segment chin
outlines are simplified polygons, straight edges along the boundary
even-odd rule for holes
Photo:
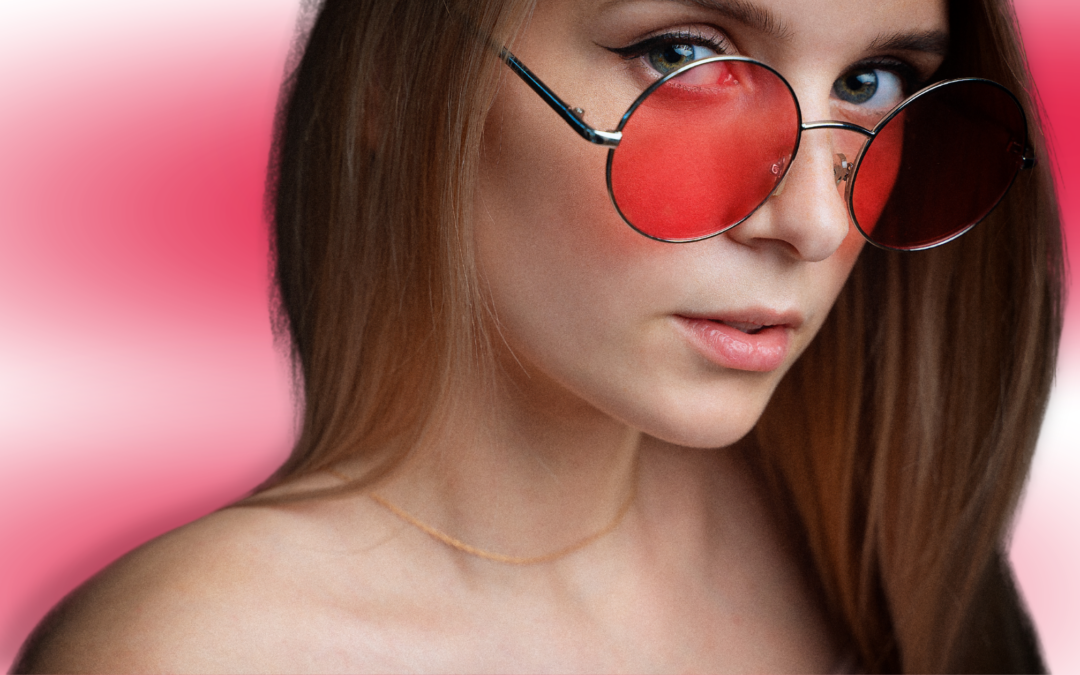
[[[690,448],[720,448],[732,445],[747,435],[754,427],[764,411],[768,398],[758,401],[741,401],[735,405],[702,405],[699,401],[696,405],[681,401],[652,410],[652,414],[637,415],[637,419],[626,420],[630,425],[650,436],[667,443]]]
[[[657,439],[670,444],[690,448],[708,449],[723,448],[734,444],[748,434],[753,428],[756,421],[756,417],[752,423],[734,425],[730,424],[722,424],[714,425],[710,428],[699,427],[695,429],[680,428],[674,429],[642,430],[647,434]]]

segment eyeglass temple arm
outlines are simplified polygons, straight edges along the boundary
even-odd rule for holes
[[[584,139],[595,144],[611,147],[616,147],[620,142],[622,133],[618,131],[612,132],[607,132],[595,129],[584,122],[580,116],[584,113],[578,109],[572,109],[538,78],[508,50],[504,46],[499,53],[500,58],[528,85],[565,121]]]

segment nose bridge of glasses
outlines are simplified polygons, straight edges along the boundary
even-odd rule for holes
[[[837,129],[855,132],[863,135],[869,138],[873,136],[874,132],[861,126],[851,123],[833,120],[823,120],[817,121],[802,123],[800,128],[804,131],[823,129]]]

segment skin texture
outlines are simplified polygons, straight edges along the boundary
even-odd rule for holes
[[[777,384],[823,323],[862,246],[832,177],[834,138],[827,132],[808,133],[781,193],[734,230],[705,241],[678,245],[647,240],[622,223],[605,194],[604,151],[581,140],[507,69],[486,130],[475,230],[481,275],[498,325],[495,377],[470,387],[452,426],[376,491],[419,519],[480,549],[518,556],[541,555],[572,544],[607,525],[632,491],[634,504],[613,532],[571,555],[540,565],[518,568],[472,557],[438,543],[362,495],[290,506],[227,509],[158,539],[122,559],[70,599],[45,625],[22,668],[52,672],[143,671],[829,671],[845,661],[841,640],[832,634],[803,568],[741,455],[727,447],[751,430]],[[541,0],[513,52],[597,128],[610,129],[652,76],[645,62],[611,52],[658,33],[680,31],[724,36],[732,52],[752,56],[780,70],[796,90],[806,121],[848,115],[832,94],[833,82],[869,56],[902,59],[928,77],[941,55],[877,47],[887,36],[948,30],[941,0],[756,0],[741,6],[770,11],[784,29],[772,31],[725,7],[674,0]],[[779,367],[763,372],[723,368],[694,346],[678,316],[725,316],[765,310],[788,317],[788,348]],[[278,490],[333,485],[340,479],[324,474]],[[339,467],[347,475],[363,470],[360,462]]]

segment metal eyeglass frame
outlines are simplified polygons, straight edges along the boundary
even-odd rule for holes
[[[976,221],[939,241],[927,245],[904,248],[890,247],[874,241],[858,223],[854,210],[852,189],[863,157],[874,139],[884,126],[913,102],[935,90],[958,83],[977,82],[990,84],[1007,93],[1016,104],[1023,118],[1025,137],[1022,150],[1020,170],[1032,169],[1037,163],[1028,143],[1026,115],[1016,96],[1005,87],[991,80],[980,78],[961,78],[942,81],[921,89],[905,99],[890,111],[871,129],[847,122],[828,120],[803,123],[801,109],[797,96],[788,81],[775,69],[757,60],[739,56],[717,56],[691,62],[663,76],[643,91],[624,113],[615,131],[601,131],[584,122],[584,109],[570,107],[507,49],[502,47],[498,56],[580,136],[589,142],[609,148],[606,169],[606,180],[609,196],[618,214],[635,231],[653,240],[670,243],[687,243],[711,238],[729,230],[748,219],[781,189],[799,150],[803,131],[822,129],[849,130],[867,137],[854,161],[848,161],[844,155],[837,153],[834,174],[837,184],[846,180],[845,199],[849,217],[866,241],[880,249],[910,251],[930,249],[945,244],[964,234],[981,221]],[[632,114],[655,90],[670,80],[694,68],[721,61],[747,63],[764,68],[776,75],[789,91],[796,108],[798,131],[791,156],[778,180],[776,189],[742,219],[714,233],[695,238],[674,240],[656,237],[640,230],[624,215],[615,198],[611,178],[614,152],[622,138],[622,130]],[[1019,170],[1001,196],[1008,193]],[[1000,199],[986,211],[987,215],[1000,203]]]

